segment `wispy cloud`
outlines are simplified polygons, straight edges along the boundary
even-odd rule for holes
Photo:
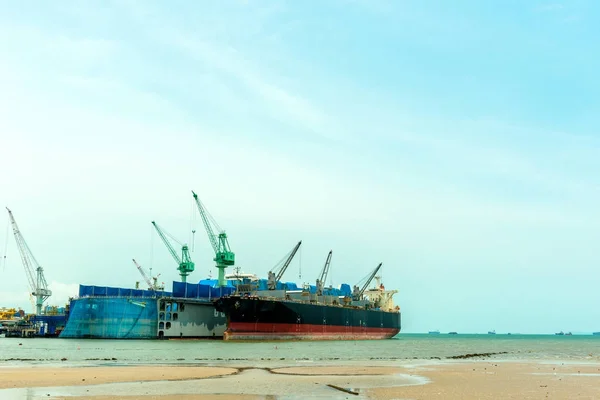
[[[184,51],[191,57],[209,65],[226,75],[224,79],[234,79],[240,82],[263,102],[262,110],[267,110],[272,118],[300,125],[306,129],[327,138],[339,138],[338,130],[328,116],[319,110],[308,100],[300,95],[291,92],[262,75],[260,69],[235,49],[227,46],[219,46],[197,40],[192,39],[192,35],[181,35],[171,36],[172,41],[167,39],[168,35],[162,34],[161,36],[167,45],[176,46]]]
[[[565,8],[564,4],[560,3],[545,3],[536,7],[535,9],[540,12],[553,12],[565,9]]]

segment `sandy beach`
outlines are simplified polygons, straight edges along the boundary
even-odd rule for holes
[[[167,367],[153,366],[133,366],[129,367],[52,367],[14,368],[1,368],[0,372],[3,378],[0,382],[0,389],[11,388],[93,385],[123,382],[134,382],[170,380],[189,380],[233,374],[239,371],[234,368],[210,367],[181,367],[171,366]]]
[[[491,361],[447,362],[436,364],[425,362],[394,366],[390,365],[357,366],[343,365],[329,365],[295,366],[276,368],[246,368],[202,366],[164,366],[62,367],[0,368],[3,377],[0,386],[14,396],[20,388],[37,388],[36,396],[48,398],[89,399],[191,399],[273,399],[279,396],[290,396],[328,398],[409,399],[546,399],[600,399],[600,364]],[[340,389],[356,392],[355,396]]]

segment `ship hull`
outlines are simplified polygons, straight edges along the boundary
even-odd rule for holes
[[[215,308],[219,311],[224,312],[227,317],[227,328],[224,333],[224,340],[361,340],[388,339],[399,333],[401,328],[400,312],[387,312],[379,310],[350,307],[344,307],[337,305],[314,304],[290,301],[231,296],[219,299],[215,303]]]

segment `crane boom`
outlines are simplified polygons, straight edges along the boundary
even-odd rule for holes
[[[322,295],[325,284],[328,274],[332,256],[332,250],[330,250],[326,259],[325,264],[321,272],[320,277],[316,280],[317,295]]]
[[[213,259],[216,263],[216,266],[218,270],[218,286],[225,286],[225,268],[235,265],[235,254],[231,250],[228,241],[227,234],[222,230],[219,227],[207,211],[198,197],[196,193],[192,191],[193,196],[212,247],[215,253],[215,258]],[[218,233],[219,234],[215,234],[212,225],[214,225]]]
[[[300,247],[303,241],[299,241],[292,250],[286,260],[276,275],[273,271],[269,271],[268,276],[268,290],[272,290],[276,289],[277,282],[281,279],[283,275],[293,259],[296,253]]]
[[[354,300],[360,300],[368,286],[377,273],[383,264],[381,262],[373,271],[368,278],[364,284],[362,288],[358,289],[358,286],[355,285],[354,290],[355,288],[353,295]]]
[[[139,265],[135,259],[132,259],[133,262],[142,276],[145,282],[147,283],[149,290],[153,290],[153,286],[151,281],[141,266],[142,265]]]
[[[43,269],[37,261],[34,256],[22,235],[11,210],[6,208],[8,212],[17,245],[30,287],[32,295],[36,297],[36,314],[41,316],[43,303],[52,293],[47,284],[45,277],[43,273]]]
[[[171,255],[178,264],[179,264],[183,261],[181,259],[167,238],[165,234],[161,228],[154,222],[156,221],[152,221],[152,223],[156,230],[160,238],[161,238]]]
[[[174,259],[178,265],[178,269],[182,280],[182,282],[186,282],[186,278],[190,273],[194,271],[195,265],[190,256],[188,246],[185,244],[182,245],[182,253],[181,258],[177,253],[170,242],[167,238],[165,233],[163,229],[158,226],[153,220],[152,223],[156,230],[159,236],[162,240],[167,248],[169,252]]]

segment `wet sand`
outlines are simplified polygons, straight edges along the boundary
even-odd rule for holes
[[[476,399],[482,400],[503,399],[600,399],[600,364],[581,365],[573,364],[510,363],[498,362],[465,362],[412,369],[414,373],[430,378],[431,383],[425,385],[394,388],[376,388],[367,390],[368,398],[379,399]]]
[[[89,385],[124,382],[133,382],[171,380],[183,380],[198,379],[238,373],[237,369],[233,368],[194,366],[186,367],[170,366],[166,367],[158,366],[129,366],[125,367],[43,367],[21,368],[0,368],[0,389],[13,388]]]
[[[335,365],[320,365],[237,369],[233,366],[221,367],[177,366],[55,367],[0,368],[1,377],[0,388],[34,388],[33,398],[55,398],[108,400],[119,399],[159,399],[163,400],[180,399],[242,400],[307,398],[406,399],[463,399],[467,398],[486,399],[510,398],[519,399],[600,399],[600,363],[587,364],[528,362],[491,361],[460,361],[435,364],[429,362],[399,363],[395,365],[382,363],[369,366]],[[0,390],[0,398],[8,394],[17,399],[21,389]],[[358,392],[356,397],[327,385],[332,385]]]

